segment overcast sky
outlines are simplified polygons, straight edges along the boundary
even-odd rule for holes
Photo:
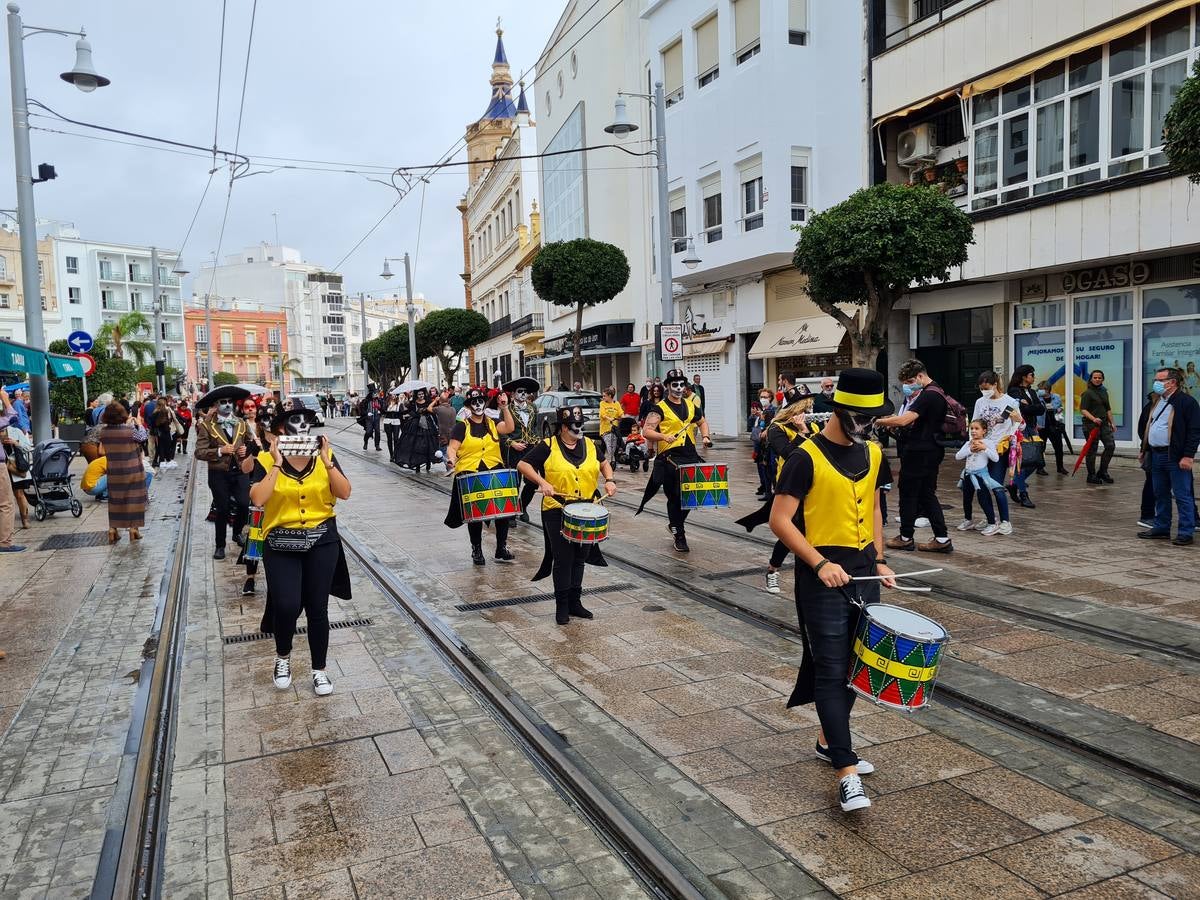
[[[487,107],[496,16],[503,17],[504,39],[514,78],[536,61],[567,0],[346,0],[318,3],[307,0],[258,0],[239,150],[250,155],[394,166],[431,163],[444,154]],[[38,34],[25,40],[28,94],[69,118],[206,146],[213,142],[222,0],[28,0],[21,4],[26,25],[87,30],[97,70],[113,83],[86,96],[57,77],[74,63],[73,39]],[[37,218],[73,222],[85,238],[179,248],[209,176],[211,157],[196,157],[34,130],[32,163],[53,162],[59,179],[35,187]],[[235,184],[220,256],[261,241],[274,242],[276,212],[281,243],[298,248],[308,262],[335,267],[395,200],[395,192],[360,175],[282,170],[240,179]],[[455,206],[467,187],[465,166],[433,176],[426,190],[414,289],[443,307],[463,305],[461,220]],[[349,292],[403,285],[403,278],[379,280],[382,257],[416,253],[421,194],[418,187],[341,266]],[[252,0],[228,0],[218,146],[230,150],[234,146]],[[183,256],[193,272],[216,248],[228,181],[224,166],[215,176]],[[15,208],[11,130],[5,125],[0,142],[0,207]],[[33,125],[104,136],[99,132],[35,117]],[[0,68],[5,106],[11,91],[6,64]]]

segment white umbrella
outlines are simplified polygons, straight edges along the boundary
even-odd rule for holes
[[[393,395],[398,395],[404,393],[411,393],[415,391],[423,389],[428,390],[434,387],[431,383],[418,379],[414,379],[405,382],[392,389],[390,393]]]
[[[271,390],[263,386],[251,383],[238,383],[233,386],[246,391],[251,395],[256,396],[273,393]]]

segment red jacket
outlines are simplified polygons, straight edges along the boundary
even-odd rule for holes
[[[637,417],[641,406],[641,398],[639,394],[627,392],[621,398],[620,402],[625,414],[629,416]]]

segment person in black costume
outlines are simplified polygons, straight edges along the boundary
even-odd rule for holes
[[[436,460],[440,445],[437,421],[433,411],[438,402],[436,397],[431,397],[427,389],[421,388],[413,392],[412,400],[403,406],[400,416],[400,434],[392,457],[395,464],[418,471],[423,465],[427,473]]]
[[[534,404],[539,387],[535,379],[524,377],[504,384],[502,388],[514,398],[510,408],[514,423],[514,431],[502,438],[505,463],[509,468],[518,468],[519,462],[541,441]],[[528,506],[537,490],[537,483],[526,478],[523,482],[520,498],[521,513],[518,519],[529,524]]]

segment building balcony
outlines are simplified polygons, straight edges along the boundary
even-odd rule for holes
[[[125,283],[126,280],[123,274],[118,270],[114,270],[109,268],[101,267],[99,270],[99,280],[111,282]]]
[[[494,338],[510,332],[512,329],[511,315],[505,315],[490,323],[489,337]]]
[[[217,351],[222,353],[245,354],[260,354],[266,352],[264,345],[227,342],[220,342],[215,346]],[[198,347],[201,342],[197,342]]]
[[[171,274],[162,275],[159,280],[161,286],[178,287],[180,284],[180,279],[178,276]]]
[[[128,312],[130,308],[128,302],[124,300],[113,299],[106,301],[102,300],[101,304],[103,312]]]
[[[874,51],[880,53],[940,24],[948,19],[986,0],[911,0],[906,4],[897,4],[883,0],[877,0],[877,30]]]
[[[512,334],[514,338],[520,337],[535,332],[543,332],[544,326],[544,320],[543,313],[530,313],[518,319],[512,323]]]
[[[129,276],[129,281],[134,283],[145,284],[151,284],[152,280],[150,275],[139,270],[133,270]]]

